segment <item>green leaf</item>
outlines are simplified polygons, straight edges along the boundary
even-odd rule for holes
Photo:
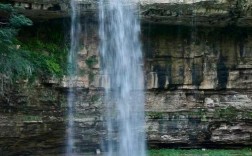
[[[16,28],[23,26],[30,26],[34,23],[29,19],[27,18],[23,15],[12,15],[10,19],[10,25],[14,27],[18,27]]]

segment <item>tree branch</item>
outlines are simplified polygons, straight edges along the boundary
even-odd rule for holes
[[[0,25],[7,25],[9,23],[0,22]]]

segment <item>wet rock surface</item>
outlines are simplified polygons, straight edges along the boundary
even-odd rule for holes
[[[181,25],[177,26],[153,24],[143,22],[141,35],[144,54],[144,66],[146,85],[146,138],[149,146],[157,148],[163,147],[204,148],[232,148],[249,147],[252,143],[251,137],[252,133],[252,83],[251,79],[252,67],[252,27],[240,27],[232,25],[224,27],[204,27],[196,25],[188,26]],[[0,155],[51,155],[64,153],[67,129],[66,125],[68,83],[68,78],[64,77],[61,81],[45,80],[35,84],[17,84],[6,89],[5,93],[0,95]],[[80,76],[76,77],[75,90],[76,97],[75,102],[75,152],[80,153],[88,151],[93,152],[97,149],[104,149],[106,142],[105,120],[102,114],[104,110],[103,98],[104,94],[103,89],[109,77],[100,73],[97,23],[93,20],[83,24],[83,34],[81,38],[82,47],[78,55],[78,71]]]
[[[151,147],[174,147],[178,146],[185,147],[203,147],[210,148],[235,147],[251,145],[250,131],[251,127],[251,104],[250,63],[250,41],[251,29],[232,27],[218,28],[190,27],[188,32],[188,27],[176,27],[148,25],[143,25],[143,30],[144,34],[148,34],[151,38],[144,38],[143,44],[149,42],[148,47],[144,47],[146,54],[146,60],[145,65],[147,81],[146,83],[149,90],[146,94],[147,128],[148,140]]]
[[[218,148],[243,147],[251,145],[252,113],[252,95],[250,78],[252,65],[251,58],[251,28],[235,28],[231,27],[221,28],[186,27],[143,24],[142,29],[143,48],[145,53],[146,93],[146,122],[147,140],[150,147]],[[20,153],[31,155],[42,153],[63,153],[65,144],[66,122],[68,82],[64,78],[61,84],[55,83],[58,81],[48,80],[37,86],[20,84],[12,90],[1,97],[1,130],[0,141],[1,151],[10,155]],[[90,71],[78,78],[75,85],[79,86],[75,91],[76,96],[75,105],[75,128],[76,134],[75,138],[76,152],[94,151],[103,147],[106,143],[106,131],[104,127],[104,118],[101,114],[104,110],[103,98],[104,94],[102,88],[105,76],[99,74],[97,40],[95,33],[96,26],[92,24],[84,29],[89,32],[83,39],[83,43],[87,43],[79,53],[79,73],[83,70]],[[91,58],[96,61],[92,64],[87,60]]]
[[[226,26],[230,25],[245,26],[252,26],[252,5],[250,0],[217,0],[215,1],[209,0],[154,0],[156,1],[141,0],[140,3],[141,7],[141,11],[140,13],[142,21],[146,22],[159,23],[169,24],[174,25],[185,25],[190,26],[190,25],[213,26]],[[69,17],[70,8],[68,0],[55,0],[51,1],[45,0],[11,0],[11,2],[15,7],[21,8],[20,11],[28,16],[33,19],[52,19],[65,17]],[[98,1],[84,0],[79,1],[79,8],[81,11],[83,16],[87,17],[90,16],[97,16],[98,6]]]

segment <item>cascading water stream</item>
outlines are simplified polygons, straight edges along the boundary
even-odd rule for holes
[[[106,96],[105,95],[106,111],[105,115],[107,126],[108,135],[107,138],[107,156],[145,156],[145,144],[144,121],[144,81],[142,67],[143,69],[141,46],[139,39],[140,29],[140,25],[137,14],[138,10],[138,2],[134,0],[101,0],[99,4],[99,30],[101,42],[100,47],[101,63],[102,69],[101,73],[107,81],[105,84]]]
[[[71,26],[70,37],[71,41],[70,50],[68,56],[68,79],[69,77],[68,83],[69,89],[67,101],[68,103],[68,118],[67,137],[67,147],[66,152],[67,156],[72,156],[74,152],[74,108],[75,96],[74,89],[75,85],[75,81],[77,74],[77,72],[76,55],[79,48],[79,40],[80,30],[79,11],[78,6],[76,0],[71,0],[71,11],[72,9],[71,16]]]

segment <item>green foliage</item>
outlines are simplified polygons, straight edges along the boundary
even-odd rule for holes
[[[33,52],[30,52],[29,60],[31,60],[35,66],[36,68],[36,75],[39,76],[47,75],[48,76],[57,76],[59,77],[66,73],[66,64],[65,62],[67,54],[67,47],[61,47],[53,43],[47,43],[44,41],[34,38],[35,39],[30,39],[27,41],[21,43],[21,44],[24,49],[32,51]]]
[[[33,64],[36,72],[33,74],[36,76],[48,76],[59,75],[61,74],[61,70],[59,65],[56,63],[55,63],[54,59],[36,52],[31,52],[33,53],[29,53],[28,58]]]
[[[31,26],[33,24],[31,20],[23,15],[18,14],[14,8],[9,4],[6,4],[0,3],[0,11],[4,12],[9,15],[6,16],[9,16],[9,21],[8,26],[12,28],[19,28],[23,26]]]
[[[58,45],[60,42],[62,46],[62,41],[55,42],[59,35],[54,36],[53,41],[47,39],[47,42],[35,37],[30,38],[28,37],[27,41],[22,40],[22,43],[17,39],[18,31],[25,26],[30,26],[33,24],[31,20],[27,18],[23,15],[18,14],[13,7],[9,4],[4,4],[0,3],[0,11],[5,13],[4,17],[0,21],[0,64],[0,80],[4,77],[11,81],[16,80],[24,79],[28,78],[41,77],[60,76],[64,74],[64,68],[66,57],[67,50],[66,46],[63,47]],[[50,33],[51,36],[55,34]],[[22,35],[26,37],[26,34]]]
[[[94,55],[89,57],[85,60],[85,62],[89,69],[91,69],[98,63],[97,57]],[[95,78],[95,75],[92,70],[88,71],[88,76],[90,81],[93,82]]]
[[[33,67],[33,66],[30,61],[27,60],[25,56],[26,56],[26,52],[24,51],[19,51],[15,49],[11,49],[11,52],[7,53],[9,54],[4,54],[2,53],[0,64],[1,67],[0,70],[1,75],[4,75],[9,78],[14,79],[25,78],[32,75]],[[9,48],[8,50],[10,50]]]
[[[10,12],[10,13],[14,12],[14,8],[9,4],[6,4],[0,3],[0,9],[1,11]]]
[[[61,73],[61,69],[59,65],[60,64],[58,64],[51,60],[46,60],[46,65],[50,68],[48,68],[51,73],[61,74],[59,73]]]
[[[97,102],[99,100],[100,96],[98,95],[93,95],[90,100],[92,103]]]
[[[83,76],[87,74],[87,71],[84,69],[80,69],[79,71],[79,75],[82,76]]]
[[[163,149],[159,150],[150,150],[149,152],[149,156],[252,156],[252,153],[250,149],[234,150],[185,150],[167,149]]]
[[[0,2],[0,11],[5,12],[6,12],[7,16],[9,15],[9,20],[5,24],[0,27],[0,56],[1,54],[0,61],[0,76],[4,76],[9,78],[12,79],[22,78],[27,77],[31,75],[33,70],[33,66],[31,62],[30,61],[26,59],[28,52],[24,50],[18,48],[16,44],[17,40],[16,41],[16,36],[19,28],[23,26],[31,25],[33,23],[29,19],[21,15],[17,14],[11,6],[12,5],[6,4],[1,4]]]
[[[92,56],[91,56],[85,60],[85,62],[89,68],[91,68],[98,63],[98,61],[95,55],[94,55]]]
[[[14,27],[29,26],[31,26],[33,24],[31,20],[27,18],[23,15],[12,15],[12,17],[10,19],[10,25]]]
[[[91,71],[88,72],[88,77],[91,83],[92,82],[93,82],[95,78],[95,76],[93,72]]]
[[[42,122],[42,117],[41,116],[29,115],[24,115],[23,117],[22,115],[22,120],[25,122]]]
[[[231,106],[228,107],[223,109],[224,108],[216,109],[215,112],[216,118],[231,119],[235,119],[237,116],[238,110]]]
[[[150,119],[162,119],[163,117],[163,113],[161,112],[148,112],[147,115],[148,115]]]

